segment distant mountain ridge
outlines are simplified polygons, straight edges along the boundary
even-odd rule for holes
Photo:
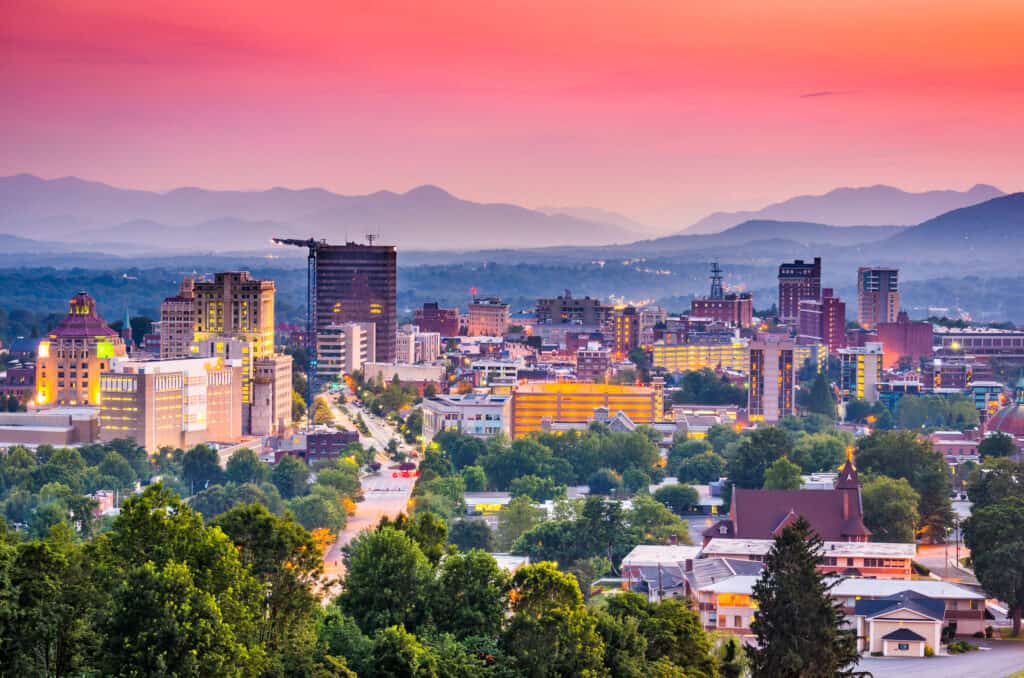
[[[477,203],[457,198],[437,186],[424,185],[403,193],[382,191],[360,196],[344,196],[318,188],[297,190],[278,188],[261,191],[214,191],[198,188],[180,188],[164,193],[124,189],[72,177],[50,180],[24,174],[0,178],[0,232],[21,236],[38,234],[85,243],[111,240],[163,249],[248,250],[264,248],[272,235],[323,237],[333,241],[362,240],[366,233],[379,233],[384,241],[406,249],[469,249],[498,246],[602,244],[632,240],[636,235],[614,225],[559,214],[551,215],[505,203]]]
[[[1005,195],[1000,189],[990,185],[978,184],[966,191],[938,190],[915,193],[884,185],[855,188],[838,188],[821,195],[799,196],[752,211],[718,212],[709,215],[683,230],[680,234],[693,235],[715,233],[747,221],[764,220],[823,223],[841,227],[864,225],[914,225],[952,210],[980,203]]]

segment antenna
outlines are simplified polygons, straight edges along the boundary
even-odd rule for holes
[[[722,285],[722,270],[717,261],[711,263],[711,282],[710,299],[724,299],[724,293]]]
[[[371,247],[374,243],[374,242],[380,239],[380,235],[379,232],[375,234],[373,233],[366,233],[366,240]]]

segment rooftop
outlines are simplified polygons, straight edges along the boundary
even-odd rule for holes
[[[700,546],[682,545],[637,545],[628,555],[623,558],[622,564],[636,566],[666,564],[677,564],[697,558],[701,551]]]
[[[823,555],[831,557],[852,557],[857,556],[899,558],[913,558],[916,554],[916,545],[912,543],[854,542],[844,542],[830,541],[824,543]],[[750,555],[767,555],[775,541],[768,539],[741,539],[713,538],[703,549],[703,556]]]
[[[904,591],[909,591],[930,598],[953,599],[965,599],[984,600],[985,596],[970,589],[948,582],[933,580],[909,580],[854,578],[842,579],[832,590],[833,597],[852,597],[861,596],[880,597],[891,596]]]

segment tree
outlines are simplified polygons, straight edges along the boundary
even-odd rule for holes
[[[288,501],[287,505],[289,510],[294,516],[295,520],[307,530],[312,530],[318,528],[325,528],[335,533],[344,527],[347,521],[347,516],[339,501],[328,499],[318,493],[304,496],[296,497]]]
[[[427,618],[427,591],[432,578],[430,563],[414,540],[401,530],[388,526],[377,530],[359,533],[347,547],[345,587],[336,600],[342,611],[354,618],[363,631],[369,633],[395,625],[402,625],[413,630]]]
[[[919,523],[918,507],[920,499],[918,494],[905,478],[895,479],[884,476],[871,476],[862,484],[862,499],[865,525],[872,531],[872,540],[882,542],[911,543],[915,541],[916,528]]]
[[[199,445],[185,452],[182,462],[182,469],[183,477],[191,494],[207,488],[211,485],[221,482],[223,475],[216,450],[206,445]]]
[[[998,457],[1010,457],[1018,452],[1015,440],[1010,436],[999,432],[986,436],[980,444],[978,450],[979,454],[983,460]]]
[[[431,649],[425,646],[401,625],[393,625],[382,630],[374,640],[372,651],[373,675],[383,678],[438,678],[438,659]]]
[[[783,456],[773,462],[765,472],[763,489],[770,490],[799,490],[802,485],[801,472],[801,467],[793,463],[787,457]]]
[[[1020,635],[1022,613],[1024,609],[1024,499],[1017,497],[1007,497],[983,508],[974,511],[964,524],[964,539],[971,552],[971,560],[976,576],[988,595],[1005,602],[1013,622],[1012,634],[1016,637]]]
[[[659,488],[653,495],[654,499],[660,502],[673,511],[676,515],[683,515],[688,513],[691,507],[695,505],[699,499],[697,491],[693,488],[684,484],[678,484]]]
[[[633,499],[632,507],[626,514],[626,521],[631,528],[638,532],[637,538],[647,542],[662,543],[670,539],[677,539],[683,543],[690,543],[689,532],[685,523],[662,503],[647,495],[639,495]],[[636,544],[630,543],[627,548],[631,549]],[[620,548],[626,544],[619,544]]]
[[[834,397],[825,374],[819,372],[816,376],[812,384],[807,400],[807,410],[812,413],[821,414],[833,420],[836,416],[836,405]]]
[[[452,522],[449,527],[448,542],[463,551],[468,551],[472,549],[478,549],[489,552],[493,550],[495,541],[493,532],[485,521],[479,520],[462,519]]]
[[[98,470],[101,475],[115,479],[117,481],[117,485],[111,489],[123,491],[133,487],[137,479],[137,475],[135,471],[126,459],[118,453],[111,450],[103,459],[99,465]]]
[[[869,435],[858,440],[856,459],[858,470],[862,472],[884,475],[894,478],[905,478],[920,496],[918,511],[921,524],[926,527],[934,540],[944,540],[946,527],[951,524],[953,515],[949,497],[951,486],[950,476],[941,453],[934,450],[929,442],[921,439],[913,431],[875,431]]]
[[[485,473],[482,467],[473,465],[464,467],[461,472],[464,483],[465,490],[468,492],[481,492],[486,489],[487,481]]]
[[[498,547],[504,551],[508,551],[520,536],[541,522],[543,513],[541,509],[535,508],[530,498],[525,496],[521,496],[512,499],[498,514]]]
[[[724,474],[727,463],[725,459],[716,453],[709,451],[694,456],[681,462],[675,472],[677,479],[681,482],[704,484],[719,480]]]
[[[528,475],[514,479],[510,484],[509,489],[511,496],[526,496],[537,502],[544,502],[565,494],[566,489],[564,485],[557,485],[552,478],[542,478],[532,475]]]
[[[704,453],[712,451],[711,445],[705,440],[687,440],[684,433],[682,439],[676,440],[674,435],[673,443],[667,455],[667,462],[669,467],[674,467],[685,460]]]
[[[761,427],[747,434],[741,439],[727,466],[727,475],[734,486],[749,489],[761,489],[764,484],[764,474],[770,464],[789,453],[793,446],[791,433],[779,427]]]
[[[313,423],[319,425],[334,425],[334,415],[326,398],[321,396],[316,398],[314,402],[313,415]]]
[[[1012,497],[1024,498],[1024,464],[1003,458],[996,458],[985,463],[984,467],[977,469],[970,474],[968,485],[968,495],[973,504],[973,511],[997,503],[1005,498]]]
[[[272,470],[271,475],[271,481],[278,490],[283,498],[288,499],[306,494],[309,490],[308,483],[310,472],[305,462],[291,455],[285,454]]]
[[[706,435],[707,442],[712,446],[712,450],[719,455],[723,454],[729,445],[740,440],[740,434],[731,426],[720,424],[716,424],[709,429]]]
[[[299,421],[306,415],[307,406],[304,397],[300,394],[305,391],[293,390],[292,393],[292,401],[291,416],[293,421]]]
[[[710,639],[703,629],[699,616],[682,601],[672,599],[653,604],[637,593],[626,592],[610,598],[606,609],[614,617],[621,620],[636,619],[641,634],[647,641],[646,656],[651,662],[666,661],[683,670],[687,676],[716,676],[714,660],[710,655],[712,644]]]
[[[508,577],[498,565],[492,556],[482,550],[474,549],[464,553],[454,553],[446,556],[439,565],[432,592],[433,600],[431,607],[432,618],[440,631],[453,634],[457,638],[475,635],[496,636],[500,631],[507,608],[510,585]]]
[[[611,469],[605,468],[597,471],[589,478],[588,483],[591,495],[609,495],[622,490],[622,479],[620,475]]]
[[[872,413],[872,405],[866,401],[857,399],[851,399],[845,405],[845,418],[847,422],[863,423],[867,417]]]
[[[648,473],[636,467],[630,467],[625,470],[622,475],[622,485],[626,493],[630,495],[638,493],[648,493],[651,482],[651,478]]]
[[[672,394],[673,402],[679,404],[691,404],[695,403],[720,405],[724,404],[745,405],[747,397],[745,389],[733,385],[723,376],[717,375],[713,370],[707,368],[696,371],[690,371],[683,374],[681,380],[676,380],[680,388]]]
[[[757,645],[749,647],[753,678],[828,678],[854,675],[852,668],[859,660],[854,633],[845,628],[845,617],[841,604],[829,595],[837,580],[817,570],[822,561],[823,542],[802,516],[778,535],[765,561],[765,566],[753,590],[759,611],[750,626],[758,641]]]
[[[258,484],[269,479],[270,472],[268,467],[250,448],[242,448],[232,453],[227,462],[225,475],[227,480],[239,484],[251,483]]]
[[[800,464],[805,473],[833,472],[841,466],[846,460],[846,449],[854,444],[853,438],[847,432],[833,431],[813,433],[800,436],[795,442],[791,458],[796,463]]]

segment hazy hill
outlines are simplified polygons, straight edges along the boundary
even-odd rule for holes
[[[973,254],[997,255],[1019,258],[1024,244],[1024,193],[1014,193],[979,204],[954,210],[907,229],[887,239],[884,246],[909,256],[915,253],[940,251],[946,253],[956,253],[962,256]]]
[[[759,219],[744,222],[718,233],[697,235],[683,234],[634,243],[635,248],[663,251],[703,250],[718,247],[733,247],[763,241],[789,241],[806,245],[817,244],[828,246],[847,246],[882,240],[902,231],[904,227],[894,226],[835,226],[819,223]]]
[[[916,224],[954,209],[976,204],[1004,195],[999,189],[989,185],[979,184],[966,191],[942,190],[914,193],[883,185],[859,188],[838,188],[822,195],[795,197],[754,211],[716,212],[700,220],[683,231],[686,235],[716,233],[746,221],[757,220],[795,221],[825,223],[837,226],[872,225],[909,225]]]
[[[616,226],[566,215],[550,215],[509,204],[464,201],[435,186],[422,186],[404,193],[383,191],[361,196],[343,196],[320,189],[295,190],[278,188],[262,191],[213,191],[197,188],[183,188],[164,193],[121,189],[76,178],[46,180],[25,174],[0,178],[0,231],[20,236],[46,233],[48,238],[65,238],[79,242],[115,241],[164,249],[198,248],[239,250],[264,248],[271,235],[316,235],[333,241],[362,240],[366,233],[380,233],[383,242],[393,243],[404,249],[469,249],[485,247],[563,245],[582,243],[601,244],[628,241],[636,236]]]

